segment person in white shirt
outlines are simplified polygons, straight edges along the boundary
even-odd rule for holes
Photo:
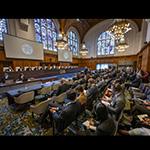
[[[135,128],[128,131],[126,130],[119,130],[119,133],[123,135],[137,136],[150,136],[150,129],[148,128],[142,127],[140,128]]]

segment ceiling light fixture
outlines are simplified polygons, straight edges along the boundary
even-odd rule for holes
[[[87,50],[86,46],[84,41],[80,50],[80,54],[83,56],[86,56],[88,53],[88,48]]]
[[[56,45],[58,49],[64,49],[62,50],[66,49],[67,43],[68,45],[67,38],[64,33],[59,33],[57,38],[56,41]]]
[[[112,25],[109,27],[108,32],[110,32],[115,38],[115,40],[118,40],[124,37],[124,33],[125,34],[131,30],[133,28],[130,27],[130,23],[128,22],[124,19],[115,19]]]
[[[126,48],[127,49],[129,46],[126,42],[124,37],[122,38],[117,42],[119,43],[116,43],[116,47],[115,47],[118,51],[119,52],[124,52]]]

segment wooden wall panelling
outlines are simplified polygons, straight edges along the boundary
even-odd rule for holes
[[[96,69],[96,64],[100,63],[112,63],[117,64],[121,61],[128,62],[134,62],[135,65],[137,60],[137,66],[141,66],[141,68],[145,71],[149,71],[150,73],[150,43],[147,44],[147,45],[142,48],[140,52],[136,55],[130,56],[107,57],[89,58],[82,58],[84,59],[78,58],[73,58],[73,62],[71,63],[62,63],[62,65],[79,65],[77,66],[82,67],[86,66],[90,68],[91,69]],[[43,61],[37,60],[33,60],[17,59],[13,59],[7,58],[6,59],[4,50],[0,50],[0,70],[1,72],[4,65],[6,61],[6,64],[9,60],[11,62],[10,64],[12,65],[13,69],[17,66],[39,66],[41,62],[48,62],[48,65],[56,64],[60,64],[60,62],[58,62],[58,58],[57,54],[53,54],[45,53],[44,55],[44,59]]]
[[[87,66],[89,68],[94,70],[95,68],[96,70],[96,64],[106,64],[104,63],[109,64],[117,64],[121,61],[128,62],[128,61],[133,62],[137,61],[137,59],[136,55],[132,55],[134,56],[128,56],[114,57],[103,57],[95,58],[81,59],[81,61],[80,66],[82,67]]]
[[[0,73],[3,72],[3,64],[0,60]]]
[[[148,71],[148,65],[149,59],[148,61],[149,53],[149,47],[148,47],[143,51],[142,58],[142,63],[141,67],[143,71]]]
[[[149,73],[150,71],[150,46],[149,48],[149,53],[148,58],[148,62],[147,67],[148,65],[147,70]]]
[[[140,68],[144,71],[146,71],[150,72],[150,42],[146,45],[145,45],[137,55],[137,63],[139,67],[142,67]]]
[[[6,58],[5,59],[5,54],[3,50],[0,50],[0,60],[5,60]]]

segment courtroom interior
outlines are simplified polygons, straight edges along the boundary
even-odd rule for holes
[[[11,19],[1,18],[0,21],[0,135],[3,136],[98,136],[141,136],[150,135],[150,19],[129,19],[125,18],[107,19],[84,19],[80,18],[64,19],[41,18],[17,19]]]

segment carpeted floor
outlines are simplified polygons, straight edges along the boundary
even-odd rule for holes
[[[14,135],[25,136],[52,136],[52,128],[48,127],[49,128],[42,128],[40,124],[35,120],[37,120],[39,116],[34,115],[36,116],[33,119],[31,114],[30,110],[29,110],[22,112],[17,112],[8,105],[8,101],[6,97],[1,99],[0,100],[0,135],[10,136]],[[126,100],[132,99],[128,91],[126,91],[125,94]],[[127,105],[126,104],[126,109],[130,109],[131,108]],[[83,119],[82,116],[81,118]]]
[[[35,118],[32,118],[32,115],[30,111],[28,110],[24,112],[17,112],[8,105],[8,101],[6,97],[4,99],[2,95],[0,97],[0,135],[4,135],[8,136],[15,135],[47,135],[45,136],[50,135],[51,137],[52,133],[52,128],[48,128],[46,129],[42,128],[40,124],[37,121],[36,123],[36,118],[37,120],[39,116],[36,116],[35,114]],[[75,73],[71,73],[67,74],[59,75],[58,78],[59,79],[63,77],[65,78],[69,78],[73,77]]]
[[[46,129],[42,128],[40,124],[36,122],[36,120],[38,116],[35,116],[35,118],[32,118],[32,115],[30,111],[28,110],[24,112],[18,112],[14,111],[11,107],[8,106],[7,98],[4,98],[0,100],[0,135],[4,135],[8,136],[15,135],[31,135],[35,136],[42,135],[52,135],[52,128],[48,128]]]

